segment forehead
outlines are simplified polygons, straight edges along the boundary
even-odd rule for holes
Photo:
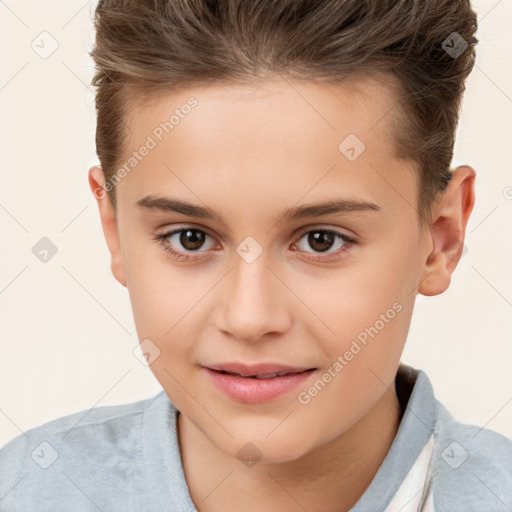
[[[228,183],[241,194],[253,195],[259,190],[270,190],[276,200],[288,193],[292,198],[309,190],[320,180],[325,191],[334,183],[346,185],[351,194],[360,194],[372,188],[384,189],[381,174],[394,167],[397,178],[406,165],[399,161],[394,150],[393,123],[397,94],[390,80],[365,77],[334,84],[278,78],[249,85],[205,85],[156,94],[132,103],[126,121],[130,129],[125,145],[125,158],[150,141],[153,147],[120,187],[119,193],[130,183],[127,192],[134,201],[146,194],[153,194],[156,188],[169,189],[178,184],[203,194],[213,190],[227,190]]]
[[[277,143],[293,138],[300,140],[299,132],[305,137],[324,132],[335,140],[349,132],[374,144],[388,145],[391,150],[394,140],[391,125],[398,111],[397,83],[390,74],[378,74],[374,76],[360,75],[349,77],[342,82],[334,83],[291,79],[280,77],[243,84],[202,85],[170,91],[162,91],[136,96],[130,101],[126,121],[130,129],[126,147],[136,146],[141,137],[153,132],[159,124],[169,120],[176,110],[180,118],[172,123],[181,124],[180,129],[172,129],[175,140],[181,133],[188,138],[193,134],[207,144],[214,136],[237,131],[240,125],[244,126],[243,132],[238,134],[237,140],[246,135],[258,136],[258,140],[278,134]],[[197,104],[189,116],[190,109],[186,105],[193,97]],[[179,123],[185,117],[192,118],[186,123]],[[206,131],[211,137],[204,137]]]

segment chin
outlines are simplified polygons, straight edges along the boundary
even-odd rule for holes
[[[249,467],[256,463],[277,464],[291,462],[296,460],[305,455],[310,447],[305,444],[304,440],[296,439],[291,439],[287,435],[287,443],[285,443],[283,437],[276,436],[272,439],[268,438],[266,439],[256,435],[252,437],[246,434],[229,441],[228,445],[223,444],[218,447],[228,455],[243,462]]]

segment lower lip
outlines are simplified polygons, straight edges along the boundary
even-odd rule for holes
[[[254,404],[267,402],[284,394],[290,391],[309,378],[313,370],[292,374],[263,379],[259,379],[222,373],[212,370],[208,368],[204,368],[217,387],[228,395],[233,399],[241,402]]]

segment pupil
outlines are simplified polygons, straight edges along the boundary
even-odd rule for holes
[[[327,250],[332,247],[334,234],[324,231],[320,231],[316,232],[311,232],[308,237],[308,242],[312,248],[318,251],[323,252]]]
[[[201,247],[204,242],[205,233],[201,232],[202,231],[188,229],[181,232],[180,238],[180,242],[185,248],[189,250],[193,250]]]

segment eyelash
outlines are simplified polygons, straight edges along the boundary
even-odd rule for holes
[[[329,233],[334,235],[345,243],[342,247],[333,252],[325,253],[312,253],[315,254],[328,254],[328,256],[312,256],[307,257],[315,261],[329,261],[336,258],[348,250],[353,246],[357,244],[357,241],[338,231],[328,228],[317,228],[307,230],[301,233],[294,244],[301,240],[306,234],[317,232]],[[162,248],[174,258],[179,261],[189,261],[197,258],[192,254],[196,253],[205,252],[207,251],[192,251],[188,254],[183,252],[177,251],[168,243],[167,239],[176,234],[188,230],[198,231],[203,233],[207,236],[211,236],[206,231],[192,226],[188,226],[165,233],[157,235],[153,239],[162,245]]]

